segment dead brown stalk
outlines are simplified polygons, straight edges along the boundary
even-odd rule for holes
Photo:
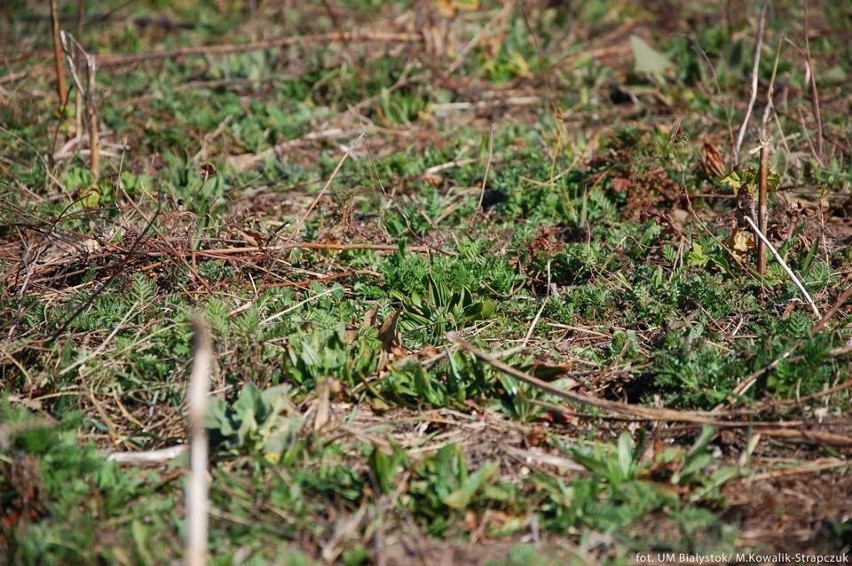
[[[79,97],[83,98],[87,120],[87,128],[89,136],[90,156],[90,170],[96,183],[100,175],[100,154],[99,133],[95,89],[96,84],[95,77],[97,69],[97,64],[94,56],[85,51],[72,35],[64,31],[60,31],[61,42],[69,67],[71,76]],[[77,70],[76,54],[80,54],[86,62],[86,88],[84,88]]]
[[[759,229],[762,234],[767,234],[768,216],[768,205],[767,203],[768,193],[769,149],[767,140],[761,140],[758,185],[758,195],[757,222]],[[758,272],[761,277],[765,276],[767,264],[767,251],[762,239],[755,235],[757,243],[758,267]]]
[[[60,25],[56,0],[50,0],[50,9],[52,29],[53,52],[56,75],[56,84],[59,101],[60,110],[65,110],[67,103],[67,97],[68,93],[67,89],[64,65],[62,59],[62,46],[60,36]]]
[[[674,422],[729,427],[748,427],[766,436],[808,441],[837,446],[852,446],[852,437],[818,430],[809,430],[793,427],[797,426],[802,427],[807,423],[738,421],[724,420],[719,413],[692,411],[684,411],[650,407],[606,400],[562,389],[519,370],[501,361],[495,357],[473,346],[452,332],[447,338],[459,348],[468,352],[481,361],[506,374],[551,395],[576,403],[609,411],[639,420]]]

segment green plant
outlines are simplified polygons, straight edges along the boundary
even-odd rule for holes
[[[98,22],[78,39],[98,57],[97,96],[102,153],[100,181],[94,184],[73,103],[57,113],[53,78],[32,55],[49,38],[50,24],[26,2],[0,8],[0,36],[9,39],[0,76],[0,322],[0,563],[173,563],[183,555],[183,458],[155,468],[116,466],[106,454],[163,448],[185,442],[186,383],[193,357],[190,312],[206,318],[216,355],[211,379],[210,554],[213,563],[393,562],[395,547],[483,560],[481,542],[502,544],[540,529],[543,544],[508,556],[509,563],[588,561],[627,564],[648,548],[696,554],[743,549],[742,535],[767,521],[764,499],[726,500],[741,482],[759,494],[768,488],[785,516],[769,545],[781,551],[803,532],[816,552],[846,534],[832,506],[801,508],[796,490],[777,490],[779,462],[797,462],[797,480],[810,493],[832,493],[846,470],[805,471],[836,448],[825,444],[848,413],[848,305],[839,301],[851,252],[842,239],[850,186],[846,90],[852,57],[844,57],[844,3],[775,3],[766,16],[758,80],[777,87],[767,126],[773,145],[770,238],[826,316],[820,324],[776,261],[757,280],[727,240],[738,204],[712,183],[732,166],[730,131],[745,109],[757,17],[748,3],[727,3],[721,11],[696,2],[650,10],[638,3],[445,1],[422,10],[409,2],[306,2],[285,12],[275,2],[103,2],[60,6],[61,23]],[[449,345],[444,333],[454,330],[493,356],[557,387],[601,399],[680,410],[716,408],[724,433],[617,419],[607,412],[546,394]],[[747,141],[735,174],[726,179],[746,211],[755,181]],[[758,443],[742,419],[756,410],[765,423]],[[711,180],[701,173],[709,154],[718,167]],[[639,26],[643,40],[614,33]],[[614,56],[633,47],[633,62]]]
[[[338,325],[329,331],[320,329],[308,334],[296,334],[292,336],[287,351],[284,372],[285,376],[301,386],[313,384],[318,378],[333,377],[353,385],[374,372],[378,363],[378,352],[382,346],[374,329],[369,329],[358,334],[353,342],[347,344],[344,325]]]
[[[690,501],[708,501],[719,497],[718,490],[727,482],[744,474],[747,470],[742,470],[735,466],[718,464],[718,457],[714,454],[710,442],[717,433],[712,426],[704,426],[691,448],[684,453],[679,447],[666,450],[658,456],[656,461],[660,463],[677,462],[680,467],[672,474],[671,483],[675,485],[694,488],[693,493],[689,496]]]
[[[454,291],[446,283],[436,280],[430,273],[425,279],[426,292],[422,295],[416,292],[408,296],[398,291],[392,291],[391,295],[402,303],[403,311],[400,323],[403,330],[411,332],[412,340],[435,344],[442,342],[447,331],[462,329],[474,322],[489,318],[495,314],[496,308],[494,303],[486,299],[476,299],[471,291],[466,286]]]
[[[610,447],[601,447],[596,450],[590,450],[584,447],[573,447],[569,450],[572,457],[592,472],[603,477],[612,485],[616,487],[636,479],[639,467],[636,461],[638,457],[632,437],[627,432],[623,432],[619,437],[617,445],[614,450]]]
[[[409,504],[410,510],[426,521],[428,530],[434,533],[444,532],[460,517],[459,512],[483,498],[487,498],[486,486],[495,480],[499,465],[495,462],[488,462],[471,474],[467,468],[464,454],[458,445],[450,444],[437,451],[434,455],[415,465],[412,470],[413,476],[409,490],[411,497]]]
[[[289,388],[282,386],[274,387],[261,391],[251,382],[242,387],[238,399],[231,405],[220,399],[211,399],[206,422],[213,444],[226,451],[254,454],[258,453],[268,460],[276,461],[295,443],[295,437],[302,425],[301,421],[290,401]]]
[[[2,439],[0,463],[0,508],[4,510],[0,530],[0,540],[11,563],[57,563],[69,560],[81,562],[141,560],[145,557],[162,556],[162,551],[175,550],[173,536],[163,537],[160,550],[150,549],[143,544],[151,529],[163,531],[168,528],[162,518],[168,517],[174,509],[174,497],[169,493],[156,493],[160,477],[156,472],[132,469],[124,470],[117,463],[105,460],[92,444],[81,445],[76,441],[75,419],[67,418],[59,428],[35,422],[25,411],[13,410],[4,399],[0,405],[0,423],[19,423],[23,427],[9,438]],[[108,536],[117,541],[116,545],[99,545],[94,542]],[[115,526],[119,521],[132,525],[134,529],[119,530]]]

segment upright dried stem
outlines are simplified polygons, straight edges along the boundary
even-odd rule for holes
[[[76,23],[76,37],[82,38],[82,31],[84,19],[85,7],[85,0],[78,0],[77,4]]]
[[[824,146],[818,88],[816,82],[816,75],[809,45],[809,22],[808,1],[805,0],[804,7],[804,25],[806,60],[810,77],[811,95],[811,99],[814,116],[816,122],[817,138],[817,158],[821,161],[823,157]]]
[[[767,9],[769,0],[765,0],[761,9],[754,58],[751,81],[751,94],[747,108],[747,110],[740,127],[734,152],[735,165],[739,163],[739,153],[741,149],[752,111],[757,97],[759,69]]]
[[[187,394],[188,416],[190,447],[190,468],[186,490],[187,533],[185,563],[189,566],[202,566],[206,564],[207,552],[209,502],[208,497],[208,447],[205,418],[209,385],[209,373],[212,366],[212,348],[208,329],[202,317],[198,315],[194,320],[195,332],[195,356]]]
[[[56,74],[56,86],[60,105],[60,109],[64,110],[67,104],[67,98],[68,94],[64,66],[62,59],[62,49],[60,35],[60,25],[56,0],[50,0],[50,9],[52,29],[53,47],[54,59]]]
[[[75,97],[75,136],[78,142],[83,135],[83,124],[84,104],[82,94]],[[82,34],[85,8],[85,4],[84,0],[78,0],[77,6],[76,38],[83,38]],[[75,65],[79,68],[80,64],[79,52],[75,51],[74,56]]]
[[[493,155],[493,149],[494,131],[495,127],[493,123],[491,124],[489,132],[489,151],[485,170],[482,181],[479,199],[477,207],[477,211],[481,212],[482,210],[483,201],[488,182],[488,177],[492,163]]]
[[[64,31],[60,31],[60,37],[62,45],[74,84],[79,94],[78,99],[83,98],[87,117],[87,129],[89,134],[90,156],[90,169],[95,181],[99,180],[100,166],[100,153],[98,124],[95,91],[95,79],[97,64],[94,56],[87,53],[79,44],[72,35]],[[86,88],[84,88],[77,69],[76,58],[77,52],[85,58],[86,64]]]
[[[768,173],[769,149],[767,140],[762,140],[760,151],[760,157],[758,187],[757,223],[761,234],[767,234],[768,216],[767,196],[768,190]],[[766,274],[767,258],[767,251],[763,241],[760,237],[757,237],[758,273],[762,276]]]
[[[90,169],[96,182],[99,179],[100,167],[100,156],[99,133],[96,102],[95,95],[95,76],[97,68],[95,57],[86,53],[85,55],[87,64],[86,66],[87,86],[85,97],[85,103],[88,122],[88,129],[90,140]]]

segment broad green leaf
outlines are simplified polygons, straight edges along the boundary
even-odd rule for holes
[[[659,76],[663,75],[666,70],[674,67],[673,63],[663,54],[654,49],[638,36],[632,35],[630,41],[634,56],[634,68],[637,73],[647,73]]]
[[[737,172],[733,171],[720,180],[721,183],[730,187],[735,191],[741,188],[746,182],[741,178]]]
[[[499,464],[493,461],[487,463],[466,479],[461,487],[443,498],[443,503],[452,508],[460,510],[466,508],[470,503],[478,490],[495,476],[499,469]]]
[[[253,383],[249,382],[243,388],[238,399],[234,404],[233,408],[235,414],[238,419],[242,419],[246,415],[251,414],[253,419],[255,415],[262,420],[265,418],[268,407],[259,388]]]
[[[634,469],[633,456],[633,440],[628,432],[622,432],[618,440],[617,458],[618,466],[618,479],[624,481],[632,479]]]

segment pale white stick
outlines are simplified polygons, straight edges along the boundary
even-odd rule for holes
[[[199,314],[194,322],[196,348],[193,367],[187,395],[190,447],[190,469],[186,489],[187,534],[185,563],[189,566],[202,566],[206,564],[207,550],[209,502],[208,497],[208,450],[205,418],[207,402],[209,374],[212,363],[212,350],[206,324]]]
[[[490,170],[493,156],[494,124],[491,124],[489,132],[489,151],[485,171],[483,177],[477,209],[478,211],[482,211],[482,205],[488,181],[488,177]]]
[[[120,464],[132,464],[136,465],[155,464],[159,464],[170,461],[185,453],[187,448],[187,445],[177,445],[166,448],[141,452],[114,452],[107,455],[107,460],[114,461]]]
[[[328,289],[328,290],[308,298],[277,313],[268,317],[259,323],[261,327],[295,310],[311,301],[316,300],[332,293],[335,289]]]
[[[346,161],[354,151],[366,138],[366,134],[362,132],[352,144],[343,148],[344,154],[332,172],[331,175],[321,190],[316,196],[304,214],[300,217],[293,230],[289,240],[292,240],[296,238],[307,218],[317,205],[320,200],[327,192],[333,181]]]
[[[751,94],[746,113],[740,127],[734,154],[735,163],[739,163],[739,155],[753,108],[755,103],[758,89],[758,82],[759,66],[763,41],[764,30],[766,15],[769,0],[765,0],[760,14],[759,25],[755,50],[752,74]]]
[[[753,220],[749,217],[745,215],[745,219],[754,232],[768,248],[772,253],[775,258],[785,271],[803,295],[811,308],[818,319],[821,319],[821,315],[812,298],[794,273],[783,260],[778,252],[765,236],[761,233]]]
[[[79,366],[100,355],[109,343],[118,333],[122,329],[129,319],[134,313],[135,309],[139,303],[134,303],[123,318],[97,349],[93,352],[91,354],[85,355],[69,366],[62,370],[59,374],[61,376],[66,374]]]
[[[546,305],[547,297],[542,300],[542,303],[529,328],[520,347],[521,351],[522,350],[527,347],[528,343],[532,336],[534,332],[535,328]]]

